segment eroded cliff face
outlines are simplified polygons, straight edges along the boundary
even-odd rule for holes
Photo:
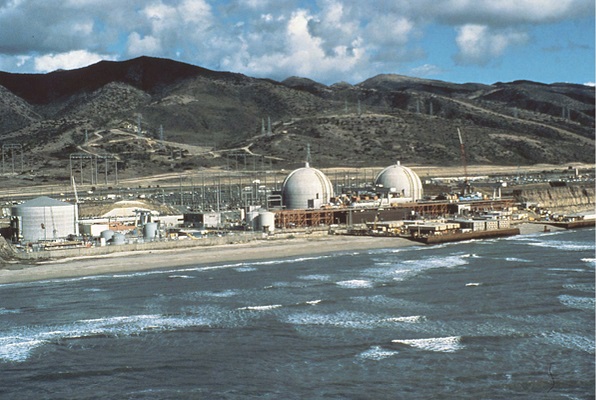
[[[517,201],[521,203],[532,204],[544,209],[548,209],[552,211],[572,213],[573,212],[585,211],[594,209],[595,190],[594,186],[582,185],[571,185],[556,187],[545,186],[543,188],[521,189],[514,190],[513,194]]]
[[[0,266],[1,266],[7,262],[14,259],[16,254],[14,247],[9,243],[6,241],[4,237],[0,236]]]

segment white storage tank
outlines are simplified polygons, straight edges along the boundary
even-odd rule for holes
[[[258,220],[258,230],[262,231],[273,232],[275,228],[275,214],[271,212],[267,211],[262,211],[259,213]]]
[[[19,232],[24,242],[34,242],[42,240],[48,240],[63,239],[71,235],[79,235],[78,222],[78,210],[76,205],[60,201],[44,196],[43,196],[12,207],[11,210],[12,216],[18,218]]]
[[[100,238],[104,239],[106,242],[110,240],[111,240],[114,235],[115,232],[111,230],[105,230],[100,233]]]
[[[258,225],[259,211],[258,211],[252,210],[254,211],[248,211],[246,215],[246,222],[248,227],[253,231],[258,229]]]
[[[146,223],[143,227],[143,238],[148,241],[152,241],[157,239],[158,237],[158,223],[154,222],[148,222],[150,223]]]
[[[116,245],[121,245],[125,243],[125,237],[123,234],[119,233],[114,233],[114,234],[111,240],[111,244]]]

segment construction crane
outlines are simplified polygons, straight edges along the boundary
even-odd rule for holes
[[[470,193],[470,187],[468,179],[467,163],[466,158],[465,148],[461,132],[459,128],[457,128],[458,136],[460,144],[460,148],[461,160],[464,171],[464,178],[462,195],[466,195]]]

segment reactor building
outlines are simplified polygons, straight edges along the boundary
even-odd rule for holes
[[[317,169],[310,167],[308,161],[304,167],[294,170],[287,176],[282,184],[282,201],[284,208],[289,210],[308,209],[317,209],[326,204],[328,204],[333,196],[333,185],[327,176]]]
[[[422,199],[423,195],[423,189],[421,180],[416,173],[409,168],[401,165],[398,160],[397,163],[383,169],[376,177],[373,184],[382,192],[387,193],[388,197],[402,201],[416,201]]]

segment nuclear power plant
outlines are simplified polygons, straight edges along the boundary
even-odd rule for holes
[[[165,246],[183,241],[221,240],[231,237],[236,241],[287,235],[322,233],[363,235],[403,236],[428,243],[451,238],[486,237],[516,233],[511,228],[512,223],[524,218],[523,208],[527,206],[511,195],[503,196],[501,190],[507,184],[502,181],[478,180],[474,184],[483,187],[483,191],[470,191],[469,176],[454,178],[449,192],[425,194],[424,185],[445,187],[447,181],[427,178],[424,183],[414,170],[398,161],[392,165],[358,174],[334,170],[323,171],[311,166],[310,151],[303,166],[279,176],[268,171],[245,173],[229,171],[191,185],[180,185],[179,189],[161,187],[105,189],[104,194],[88,191],[79,196],[73,181],[73,196],[63,195],[61,200],[43,196],[2,207],[0,232],[5,239],[23,251],[41,253],[58,249],[125,246]],[[464,181],[466,190],[458,191],[456,185]]]

